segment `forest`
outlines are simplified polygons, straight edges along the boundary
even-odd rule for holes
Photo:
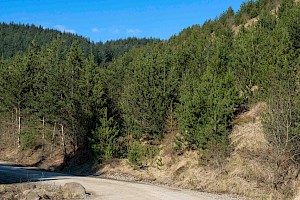
[[[44,148],[44,144],[52,144],[51,148],[61,148],[67,158],[67,146],[72,147],[73,153],[81,148],[87,148],[95,160],[100,163],[115,158],[127,158],[133,165],[142,166],[145,159],[155,156],[160,143],[168,132],[176,132],[174,152],[190,149],[202,154],[212,152],[226,156],[230,150],[229,140],[228,136],[232,128],[235,116],[246,111],[253,102],[266,101],[270,109],[265,121],[265,130],[271,143],[278,146],[290,159],[291,163],[300,163],[300,145],[299,141],[300,127],[300,85],[299,81],[300,69],[300,5],[291,0],[258,0],[244,2],[236,14],[231,7],[217,18],[208,20],[203,25],[194,25],[183,30],[167,40],[131,38],[103,43],[94,43],[83,37],[34,26],[2,23],[0,27],[0,49],[2,56],[0,62],[0,130],[14,140],[13,144],[3,144],[17,149]],[[243,25],[253,18],[259,19],[254,25],[247,27]]]

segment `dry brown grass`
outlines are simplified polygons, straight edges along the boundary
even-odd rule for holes
[[[251,107],[249,111],[237,117],[235,121],[235,125],[234,125],[232,133],[230,135],[231,142],[232,144],[235,148],[235,153],[237,153],[237,151],[241,151],[245,150],[255,152],[267,151],[269,147],[268,141],[267,141],[263,132],[262,122],[261,121],[260,116],[262,112],[265,108],[267,104],[260,102],[262,103],[258,103]]]
[[[223,164],[216,168],[200,164],[200,158],[198,153],[194,151],[186,150],[180,155],[172,153],[171,148],[173,144],[172,139],[175,135],[170,135],[163,143],[161,147],[162,149],[158,156],[163,164],[162,168],[158,168],[155,162],[145,170],[136,170],[131,167],[126,160],[117,160],[105,166],[100,173],[114,174],[115,173],[123,173],[137,177],[137,180],[150,180],[159,183],[169,184],[180,187],[194,189],[211,192],[236,194],[249,197],[252,199],[280,199],[285,198],[283,194],[274,189],[273,184],[276,175],[271,156],[272,152],[272,148],[266,139],[262,128],[261,115],[266,107],[266,105],[263,101],[252,106],[249,111],[242,114],[236,118],[236,122],[230,135],[231,143],[233,150],[231,154]]]
[[[232,28],[233,33],[236,35],[239,33],[242,27],[243,26],[245,27],[243,28],[248,28],[252,26],[258,22],[259,18],[258,17],[254,17],[256,18],[253,18],[249,20],[243,25],[241,25],[237,26],[233,25]]]
[[[53,170],[60,166],[64,163],[64,158],[62,150],[58,148],[51,152],[48,148],[44,149],[45,150],[39,149],[33,150],[29,149],[23,150],[19,150],[16,148],[8,148],[6,149],[2,149],[0,152],[0,160],[3,161],[8,161],[13,163],[24,164],[22,165],[33,166],[38,167],[42,169],[47,169]]]
[[[242,25],[237,26],[233,25],[232,28],[232,30],[235,36],[236,35],[239,33],[242,26]]]
[[[251,106],[248,112],[243,113],[235,118],[232,132],[230,135],[231,145],[233,150],[230,155],[222,164],[217,167],[205,166],[201,161],[201,155],[197,152],[185,148],[179,153],[174,152],[174,139],[180,136],[177,130],[168,132],[166,137],[160,146],[160,152],[145,168],[139,169],[132,167],[126,159],[114,159],[110,162],[102,166],[98,173],[106,175],[112,178],[122,179],[134,181],[145,181],[171,185],[186,188],[219,193],[230,193],[249,197],[252,199],[280,199],[284,198],[284,194],[275,189],[273,184],[276,177],[275,165],[272,159],[272,147],[266,139],[263,130],[261,119],[261,115],[267,107],[264,101]],[[53,154],[51,159],[47,158],[46,164],[40,166],[48,167],[47,163],[54,163],[58,164],[62,162],[61,152],[59,150]],[[37,152],[23,152],[22,156],[28,161],[28,157],[33,160],[38,160],[39,157]],[[20,152],[11,151],[9,157],[13,157]],[[297,187],[300,183],[295,182],[293,188]]]
[[[259,17],[254,17],[256,18],[253,18],[247,21],[244,26],[246,28],[250,27],[257,23],[259,19]]]
[[[271,186],[274,176],[273,168],[268,161],[268,157],[271,150],[270,146],[264,135],[260,116],[266,107],[265,102],[260,102],[251,107],[248,112],[242,114],[236,118],[234,127],[230,136],[231,144],[233,147],[233,151],[228,159],[225,169],[226,173],[222,173],[213,184],[209,186],[209,190],[215,190],[219,192],[227,192],[247,196],[256,199],[270,199],[275,198],[272,196],[281,197]]]

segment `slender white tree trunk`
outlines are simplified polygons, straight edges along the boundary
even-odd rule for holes
[[[65,157],[67,153],[66,152],[65,137],[64,131],[64,127],[61,123],[61,137],[62,145],[64,156]]]
[[[42,149],[44,152],[45,138],[45,118],[43,117],[42,121],[43,125],[42,136]]]
[[[56,122],[55,122],[52,134],[51,143],[51,148],[50,159],[52,156],[54,144],[55,135],[56,129]]]
[[[174,130],[173,125],[173,115],[172,102],[171,103],[171,114],[170,112],[171,118],[171,133],[172,135]]]
[[[72,128],[73,142],[73,151],[75,152],[77,148],[78,141],[75,133],[75,125],[74,118],[72,115]]]
[[[12,109],[11,114],[12,114],[11,117],[11,130],[15,131],[13,130],[15,130],[14,126],[15,128],[14,117],[14,112]]]
[[[21,121],[20,108],[17,109],[16,107],[16,120],[18,124],[18,128],[17,133],[18,137],[17,138],[17,146],[19,150],[21,146],[20,138],[21,132]]]

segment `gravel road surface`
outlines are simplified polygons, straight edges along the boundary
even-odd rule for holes
[[[87,199],[112,200],[142,200],[140,199],[147,200],[233,200],[238,198],[233,198],[226,195],[219,195],[186,190],[148,184],[128,182],[113,180],[91,177],[86,177],[74,176],[65,174],[42,171],[35,168],[31,168],[0,162],[0,184],[11,184],[25,182],[39,182],[39,184],[49,184],[62,185],[69,182],[77,182],[83,185],[91,196]]]

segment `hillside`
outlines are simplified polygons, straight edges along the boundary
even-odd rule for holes
[[[59,31],[50,29],[45,29],[41,26],[29,25],[16,24],[12,23],[8,24],[4,23],[0,23],[0,35],[1,39],[0,44],[0,54],[7,58],[12,57],[18,52],[23,52],[27,51],[28,47],[32,40],[35,40],[40,47],[45,46],[58,37],[60,37],[66,41],[66,47],[70,47],[73,41],[78,40],[81,45],[85,50],[89,50],[91,45],[95,46],[87,39],[80,36],[69,33],[63,33]]]
[[[187,150],[178,155],[172,151],[174,144],[172,138],[176,137],[179,133],[170,133],[165,139],[160,146],[160,150],[153,160],[148,160],[147,164],[144,169],[136,169],[130,165],[129,161],[122,159],[114,159],[109,163],[103,166],[96,174],[100,174],[104,177],[140,181],[148,181],[159,184],[176,186],[178,187],[218,193],[236,194],[254,199],[284,199],[287,191],[278,191],[272,187],[276,176],[282,176],[275,163],[272,159],[277,157],[276,152],[267,140],[263,132],[261,115],[266,108],[266,104],[262,102],[253,105],[247,112],[243,113],[235,118],[232,131],[229,135],[232,151],[226,160],[218,159],[210,157],[199,160],[199,154],[195,151],[191,150]],[[295,185],[296,181],[288,184]],[[270,161],[266,162],[267,158]],[[288,177],[281,177],[284,179]]]
[[[259,199],[264,198],[279,199],[290,198],[297,193],[300,156],[299,132],[300,128],[299,74],[300,70],[300,4],[290,0],[257,0],[244,3],[236,14],[231,7],[214,20],[208,20],[202,25],[194,25],[165,41],[131,39],[107,42],[97,49],[98,44],[94,44],[93,51],[88,53],[78,40],[74,40],[69,47],[65,47],[63,38],[56,38],[40,48],[37,40],[30,41],[27,51],[8,57],[2,57],[0,64],[0,128],[2,152],[9,152],[22,163],[54,169],[75,170],[87,174],[94,172],[99,168],[108,173],[129,173],[147,180],[170,183],[180,186],[201,190],[231,193]]]
[[[122,39],[114,41],[109,41],[104,43],[100,42],[95,43],[86,38],[83,37],[76,34],[67,33],[63,33],[57,30],[50,29],[41,27],[41,26],[17,24],[12,23],[8,24],[2,22],[0,25],[0,54],[5,58],[9,58],[14,56],[18,52],[24,52],[28,50],[30,43],[34,40],[39,47],[43,47],[49,45],[53,40],[58,38],[64,41],[64,45],[67,50],[72,46],[72,43],[76,41],[79,45],[83,51],[86,58],[91,52],[94,54],[96,62],[106,65],[113,60],[111,59],[121,56],[132,48],[139,47],[151,43],[158,42],[158,39],[145,39],[147,38],[140,39],[134,38]]]

